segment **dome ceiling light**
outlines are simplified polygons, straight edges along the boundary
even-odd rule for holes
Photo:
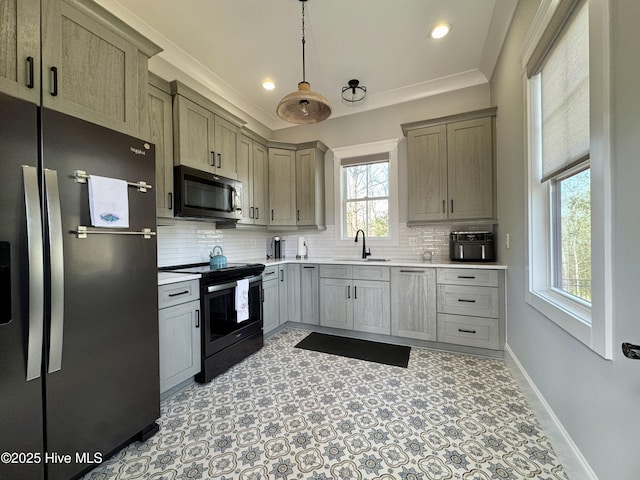
[[[367,91],[365,86],[359,85],[359,80],[353,79],[348,81],[348,86],[342,87],[342,96],[343,100],[352,104],[362,101],[365,97]]]
[[[298,90],[288,94],[279,102],[276,112],[280,118],[290,123],[299,124],[309,124],[321,122],[330,116],[332,111],[330,104],[325,97],[315,92],[311,91],[311,85],[306,81],[305,70],[305,26],[304,22],[305,16],[305,2],[308,0],[299,0],[302,4],[302,57],[303,77],[302,81],[298,83]]]

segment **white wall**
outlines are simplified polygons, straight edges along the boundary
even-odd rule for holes
[[[520,59],[520,48],[539,3],[535,0],[521,0],[502,54],[491,82],[492,101],[498,108],[497,126],[498,138],[498,194],[499,232],[510,234],[511,245],[508,251],[500,241],[498,256],[508,264],[508,321],[507,342],[590,466],[600,479],[630,480],[640,478],[640,440],[640,362],[627,359],[621,354],[620,345],[624,340],[640,344],[640,320],[637,305],[637,271],[640,267],[640,250],[637,246],[640,233],[637,190],[640,183],[640,96],[638,92],[640,73],[640,58],[637,53],[640,37],[637,25],[640,20],[640,2],[628,0],[611,0],[612,68],[613,181],[614,277],[614,357],[612,361],[604,360],[525,303],[525,195],[526,163],[524,139],[525,101]]]

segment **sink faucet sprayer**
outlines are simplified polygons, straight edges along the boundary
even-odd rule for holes
[[[361,232],[362,234],[362,245],[363,243],[362,252],[362,258],[365,259],[369,256],[371,255],[370,248],[368,252],[366,249],[365,238],[365,234],[363,230],[359,229],[356,233],[355,240],[356,244],[358,241],[358,237]]]

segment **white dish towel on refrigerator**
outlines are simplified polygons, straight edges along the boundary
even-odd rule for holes
[[[125,228],[129,227],[128,185],[126,181],[112,178],[90,175],[88,181],[89,202],[92,225],[96,227]]]
[[[237,323],[244,321],[249,319],[249,301],[248,297],[249,293],[249,280],[247,279],[237,280],[237,284],[235,292],[235,306],[237,314]]]

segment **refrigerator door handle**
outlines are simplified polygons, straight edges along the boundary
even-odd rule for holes
[[[43,252],[43,235],[41,221],[41,212],[38,183],[38,172],[36,167],[24,165],[22,166],[24,191],[26,220],[29,279],[29,310],[26,381],[37,379],[41,376],[43,337],[44,325],[44,291]]]
[[[63,333],[64,319],[64,266],[63,243],[62,220],[57,172],[53,170],[45,169],[44,173],[45,179],[46,203],[48,226],[51,279],[50,285],[51,293],[50,346],[49,351],[48,374],[61,370],[62,365]]]

